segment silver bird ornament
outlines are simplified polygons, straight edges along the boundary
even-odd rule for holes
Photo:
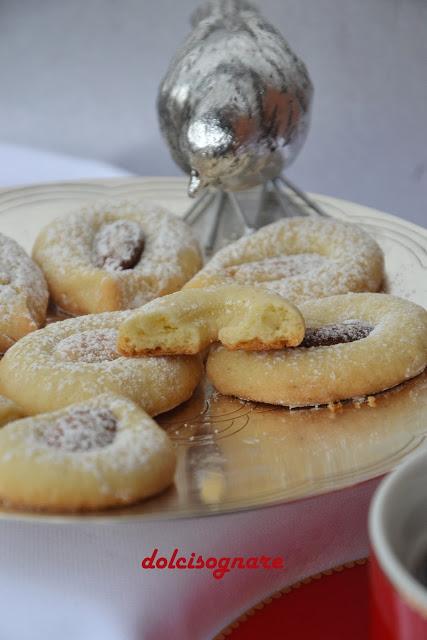
[[[161,129],[175,161],[190,177],[188,192],[191,197],[210,185],[226,191],[239,191],[273,179],[295,158],[303,144],[308,130],[313,87],[304,63],[294,54],[281,34],[263,18],[254,6],[243,0],[218,0],[210,2],[196,10],[192,18],[193,30],[175,56],[160,86],[157,105]]]

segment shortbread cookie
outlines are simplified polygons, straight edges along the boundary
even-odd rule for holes
[[[152,416],[168,410],[189,398],[202,375],[202,366],[199,357],[184,356],[167,358],[125,358],[116,351],[117,334],[120,324],[128,317],[130,312],[111,312],[102,314],[84,316],[52,324],[43,329],[24,338],[8,351],[0,363],[0,391],[19,404],[28,415],[55,410],[82,400],[86,400],[107,391],[127,397],[139,404]]]
[[[279,294],[297,304],[310,299],[345,293],[351,291],[378,291],[383,279],[383,254],[377,243],[360,227],[333,219],[326,219],[318,217],[296,217],[281,220],[263,228],[252,235],[243,238],[219,251],[211,260],[185,287],[206,287],[214,285],[234,283],[261,286]]]
[[[296,346],[303,340],[305,331],[304,320],[296,307],[280,296],[255,287],[232,285],[202,289],[190,289],[177,292],[151,302],[131,314],[120,327],[118,346],[120,352],[126,355],[153,355],[192,354],[199,353],[215,341],[219,341],[229,349],[261,350],[282,348],[286,346]]]
[[[45,279],[40,269],[14,240],[0,233],[0,353],[3,353],[18,340],[28,333],[37,329],[45,323],[48,300],[48,291]]]
[[[0,430],[0,500],[7,505],[27,509],[38,509],[54,511],[71,511],[94,510],[132,503],[162,491],[173,482],[175,466],[175,454],[169,438],[155,422],[139,407],[129,400],[122,397],[103,394],[91,400],[70,406],[61,410],[11,422]]]
[[[291,406],[298,406],[322,404],[383,391],[421,373],[427,365],[427,311],[414,303],[386,294],[361,293],[330,297],[305,303],[300,308],[307,325],[306,337],[299,347],[274,352],[250,353],[242,351],[230,352],[222,347],[212,349],[207,362],[207,373],[217,390],[224,394],[267,403]]]
[[[155,298],[177,290],[196,273],[202,264],[200,250],[189,226],[177,217],[152,203],[142,202],[116,204],[104,203],[58,218],[46,226],[38,236],[33,251],[33,258],[42,268],[46,276],[53,301],[62,309],[72,314],[97,313],[138,307]]]
[[[0,428],[6,424],[11,421],[16,420],[25,416],[25,414],[22,409],[11,400],[5,397],[0,395]]]

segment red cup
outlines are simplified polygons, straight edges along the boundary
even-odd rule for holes
[[[384,480],[375,494],[371,505],[369,519],[369,532],[371,547],[371,640],[427,640],[427,451],[423,453],[412,457]]]

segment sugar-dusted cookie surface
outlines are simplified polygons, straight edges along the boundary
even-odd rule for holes
[[[40,269],[14,240],[0,233],[0,353],[4,352],[18,340],[28,333],[37,329],[45,323],[48,300],[48,288],[43,274]]]
[[[219,341],[229,349],[264,350],[298,345],[304,337],[305,329],[303,317],[296,307],[280,296],[255,287],[234,285],[227,285],[203,289],[189,289],[180,291],[155,300],[130,314],[129,318],[119,327],[118,350],[126,355],[153,355],[192,354],[199,353],[215,341]]]
[[[252,353],[241,351],[231,352],[220,346],[212,349],[207,362],[207,373],[217,390],[224,394],[257,401],[288,406],[300,406],[322,404],[379,392],[397,385],[421,373],[427,365],[427,311],[414,303],[390,295],[370,293],[354,293],[315,300],[302,304],[300,308],[307,326],[306,335],[300,346],[279,351]]]
[[[180,289],[198,270],[202,264],[200,251],[191,229],[185,222],[166,210],[149,202],[101,203],[58,218],[46,226],[38,235],[33,250],[33,257],[45,273],[52,299],[59,307],[72,314],[97,313],[138,307],[155,298]]]
[[[0,362],[0,391],[20,405],[28,415],[55,410],[79,401],[89,399],[107,391],[127,397],[137,403],[152,416],[168,410],[188,399],[202,376],[202,364],[198,356],[179,356],[167,358],[124,358],[116,350],[118,328],[131,312],[107,312],[103,314],[94,314],[55,323],[22,339],[9,350]]]
[[[73,405],[64,409],[11,422],[0,430],[0,500],[6,505],[27,509],[40,509],[54,511],[71,511],[94,510],[136,502],[163,490],[173,482],[175,466],[175,453],[167,435],[140,407],[123,397],[104,394],[90,400]]]
[[[283,296],[296,304],[312,299],[350,292],[379,291],[384,275],[384,261],[381,249],[372,237],[358,226],[336,220],[310,216],[284,219],[262,228],[250,236],[246,236],[220,250],[201,271],[199,271],[184,287],[204,287],[231,283],[260,286]]]

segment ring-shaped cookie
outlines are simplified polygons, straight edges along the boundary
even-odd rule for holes
[[[91,398],[107,391],[130,398],[152,415],[167,411],[190,397],[202,374],[201,360],[195,356],[179,356],[167,358],[126,358],[117,353],[116,348],[118,328],[130,312],[108,312],[103,314],[84,316],[52,324],[23,338],[8,351],[0,363],[0,392],[15,401],[29,415],[55,410],[77,402]]]
[[[157,297],[178,290],[195,274],[202,264],[200,251],[191,229],[184,221],[162,208],[147,202],[123,203],[101,203],[61,217],[48,224],[38,235],[33,250],[33,258],[44,271],[53,301],[62,309],[72,314],[96,313],[135,308]]]
[[[373,238],[358,226],[336,220],[310,216],[284,219],[264,227],[252,235],[244,237],[217,252],[209,263],[186,284],[184,288],[209,286],[232,283],[261,286],[279,294],[296,304],[312,299],[350,292],[378,291],[382,283],[384,272],[382,251]]]
[[[301,406],[321,404],[372,394],[391,388],[421,373],[427,365],[427,311],[414,303],[386,294],[360,293],[336,296],[308,302],[299,307],[308,326],[305,340],[299,347],[278,351],[251,353],[240,351],[230,352],[222,347],[213,348],[207,362],[207,373],[217,390],[224,394],[267,403],[291,406]]]
[[[28,333],[37,329],[45,323],[48,301],[48,289],[43,273],[20,246],[11,238],[0,234],[0,353],[3,353],[18,340]]]
[[[303,317],[296,307],[280,296],[255,287],[232,285],[200,289],[190,289],[177,292],[151,302],[131,314],[119,328],[118,350],[126,355],[153,355],[192,354],[199,353],[213,342],[218,340],[229,349],[240,349],[255,350],[274,349],[297,345],[304,339],[305,329]]]
[[[7,505],[22,508],[56,511],[76,511],[100,509],[135,502],[159,492],[166,488],[173,480],[175,465],[175,454],[169,438],[157,424],[139,407],[126,398],[104,394],[86,402],[76,404],[61,410],[11,422],[0,430],[0,500]]]

